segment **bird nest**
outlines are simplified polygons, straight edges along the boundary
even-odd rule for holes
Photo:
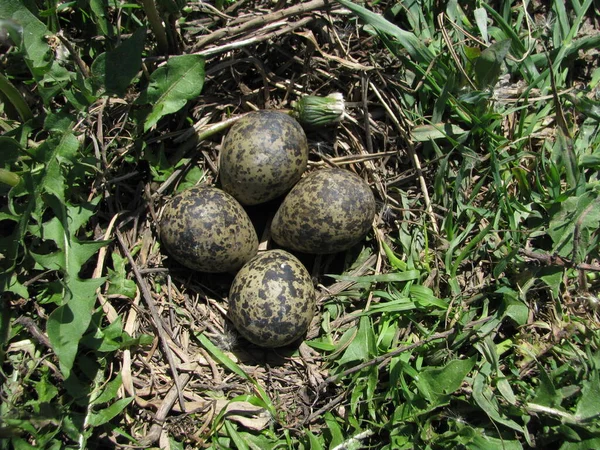
[[[346,329],[355,324],[368,299],[349,281],[334,282],[326,273],[357,275],[379,274],[384,268],[381,241],[403,211],[419,222],[434,216],[421,208],[407,213],[408,197],[427,199],[427,192],[414,187],[426,185],[427,171],[420,166],[406,132],[410,123],[394,97],[407,88],[394,82],[401,65],[373,42],[341,6],[316,0],[285,8],[238,1],[222,13],[201,2],[188,20],[177,28],[181,52],[205,55],[206,78],[201,96],[188,106],[187,116],[193,123],[176,118],[163,122],[142,142],[127,142],[122,124],[130,111],[119,101],[104,103],[98,115],[104,122],[89,124],[96,129],[106,131],[105,141],[109,130],[119,130],[119,142],[126,142],[115,160],[106,162],[111,180],[105,213],[110,223],[104,235],[118,238],[107,250],[127,259],[139,289],[132,300],[105,292],[100,296],[109,322],[121,317],[130,336],[152,336],[152,344],[125,349],[116,363],[123,380],[122,395],[135,398],[127,411],[133,433],[146,446],[172,436],[194,445],[201,445],[223,425],[225,417],[248,429],[257,430],[270,426],[293,433],[302,428],[318,427],[317,419],[332,409],[343,415],[344,386],[337,386],[335,369],[329,361],[305,342],[295,347],[271,350],[259,348],[239,338],[227,318],[227,294],[233,275],[196,274],[180,266],[160,250],[157,229],[164,204],[175,191],[198,182],[216,184],[218,180],[218,155],[224,132],[236,116],[257,109],[287,109],[303,95],[323,96],[341,92],[346,102],[345,118],[340,124],[307,130],[310,149],[309,171],[333,165],[354,171],[370,184],[378,202],[378,212],[368,238],[351,251],[341,255],[318,257],[305,255],[303,260],[317,285],[317,314],[307,334],[307,340],[323,337],[336,344]],[[259,224],[262,250],[271,246],[266,224],[274,212],[271,203],[250,213]],[[136,154],[137,168],[123,163]],[[395,196],[393,187],[401,187],[405,197]]]

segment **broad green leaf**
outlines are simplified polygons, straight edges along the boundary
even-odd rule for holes
[[[185,448],[184,444],[175,440],[174,438],[170,437],[169,438],[169,445],[170,449],[168,450],[185,450]]]
[[[310,446],[310,450],[323,450],[324,448],[320,441],[318,437],[317,437],[309,430],[307,430],[305,434],[308,438],[308,439]],[[321,440],[323,436],[319,433]]]
[[[522,444],[517,440],[513,440],[501,439],[486,435],[483,431],[479,433],[475,434],[472,440],[467,448],[471,450],[522,450],[523,448]]]
[[[539,374],[537,378],[539,383],[539,385],[536,390],[533,403],[552,408],[558,407],[562,400],[562,395],[556,390],[550,377],[543,367],[539,366]]]
[[[108,4],[107,0],[90,0],[89,3],[90,9],[94,16],[102,34],[103,35],[109,37],[113,34],[111,23],[106,16],[106,11]]]
[[[374,341],[373,328],[370,317],[362,316],[360,320],[358,330],[352,341],[348,346],[342,356],[337,362],[341,365],[353,362],[363,362],[367,360],[372,356],[374,348]]]
[[[411,134],[414,139],[419,142],[427,142],[432,140],[453,138],[455,139],[467,133],[466,131],[459,127],[459,126],[447,123],[438,123],[436,124],[419,125],[412,128]]]
[[[434,306],[446,310],[448,307],[448,302],[444,300],[440,299],[436,297],[431,289],[427,287],[420,285],[412,285],[409,290],[410,294],[410,298],[421,307],[425,307]]]
[[[109,406],[103,409],[96,411],[89,416],[88,421],[89,426],[96,427],[104,424],[108,422],[121,413],[134,399],[134,397],[128,397],[126,398],[120,399],[113,403]]]
[[[44,24],[26,7],[25,2],[18,0],[2,0],[0,3],[0,18],[9,18],[16,24],[22,28],[21,41],[17,41],[16,44],[25,54],[25,59],[31,71],[37,76],[41,76],[49,66],[52,60],[50,52],[50,48],[47,42],[47,36],[53,35]]]
[[[514,430],[524,434],[525,432],[524,428],[513,420],[507,418],[500,413],[500,408],[494,393],[485,381],[485,377],[482,373],[478,373],[474,378],[472,395],[474,400],[490,419]]]
[[[164,116],[179,111],[190,100],[198,96],[202,89],[204,81],[204,58],[198,55],[191,55],[172,56],[165,65],[160,67],[152,73],[149,84],[140,99],[140,103],[152,105],[152,110],[145,120],[144,131],[148,131],[152,127]]]
[[[5,106],[5,112],[12,120],[20,120],[22,122],[26,122],[33,118],[33,114],[28,104],[23,96],[17,88],[0,72],[0,92],[12,105],[17,113],[17,115],[11,114],[9,115],[10,110]]]
[[[79,342],[90,324],[96,298],[96,290],[104,283],[104,279],[82,280],[71,277],[66,284],[63,303],[51,313],[47,321],[46,329],[51,345],[59,360],[61,371],[66,379],[69,376],[78,351]]]
[[[508,379],[504,376],[501,376],[496,379],[496,385],[499,391],[504,398],[512,405],[516,405],[517,399],[512,388]],[[499,369],[498,371],[501,375],[502,372]]]
[[[106,243],[102,241],[80,241],[76,236],[80,228],[87,222],[94,212],[94,202],[86,205],[63,205],[52,208],[62,213],[60,217],[55,217],[43,225],[42,234],[44,239],[54,241],[58,250],[52,253],[43,255],[31,253],[35,260],[48,269],[60,271],[63,275],[64,292],[61,305],[50,314],[47,323],[47,331],[50,342],[59,359],[61,370],[67,379],[73,365],[81,338],[91,322],[96,296],[96,290],[103,283],[104,279],[83,280],[79,278],[79,273],[84,263]]]
[[[595,370],[591,375],[590,379],[583,382],[581,396],[577,404],[576,416],[579,420],[584,421],[596,420],[600,419],[600,374]]]
[[[72,161],[76,154],[79,148],[79,143],[76,137],[69,131],[64,133],[57,133],[42,143],[39,147],[31,152],[37,160],[44,165],[44,170],[35,176],[36,186],[38,190],[52,194],[60,201],[64,203],[65,182],[64,171],[65,167],[72,165]]]
[[[498,80],[500,75],[503,63],[511,47],[511,39],[507,39],[502,41],[494,43],[482,51],[480,55],[474,62],[473,67],[477,84],[480,89],[486,89],[494,86]]]
[[[572,258],[576,256],[576,261],[586,256],[589,251],[595,235],[600,225],[600,199],[596,191],[589,191],[579,196],[571,196],[561,203],[556,210],[552,212],[552,218],[550,222],[548,233],[552,239],[554,244],[553,251],[559,255],[566,258]],[[578,227],[579,237],[578,255],[572,255],[573,249],[573,242],[575,237],[576,227]]]
[[[323,416],[327,429],[331,436],[330,449],[340,444],[345,441],[343,432],[340,426],[331,412],[327,411]]]
[[[476,8],[473,13],[476,21],[477,27],[478,27],[484,42],[488,43],[488,28],[487,24],[488,18],[486,10],[483,8]]]
[[[475,355],[470,358],[461,360],[457,359],[451,361],[444,366],[439,368],[427,368],[420,373],[415,381],[419,389],[428,400],[435,405],[443,403],[449,398],[448,396],[460,388],[464,379],[473,368],[477,360],[477,356]]]
[[[46,240],[51,240],[55,242],[59,250],[50,254],[38,254],[31,252],[35,260],[45,268],[53,270],[61,270],[72,278],[77,278],[83,264],[101,248],[106,245],[106,241],[81,241],[75,237],[80,228],[86,223],[94,212],[95,205],[91,203],[86,205],[67,205],[65,215],[61,218],[55,217],[43,225],[41,236]]]
[[[133,33],[131,37],[124,41],[116,48],[100,55],[95,59],[91,67],[92,74],[94,78],[94,84],[98,87],[103,87],[106,94],[111,95],[124,96],[127,89],[140,70],[142,65],[142,55],[146,33],[146,28],[139,28]]]
[[[526,324],[529,316],[529,309],[527,305],[521,301],[505,296],[502,304],[503,316],[511,318],[518,326],[522,326]]]

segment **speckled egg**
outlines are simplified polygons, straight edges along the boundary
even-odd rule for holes
[[[332,168],[312,172],[300,181],[287,195],[273,218],[271,232],[273,240],[283,247],[306,253],[325,254],[347,250],[363,238],[370,228],[376,211],[375,199],[368,184],[355,174],[347,170]]]
[[[175,196],[165,207],[160,226],[161,242],[169,254],[182,265],[195,270],[214,273],[238,270],[258,252],[258,238],[252,223],[244,209],[232,196],[217,188],[208,186],[196,186]]]
[[[229,297],[229,317],[241,335],[251,342],[262,347],[273,348],[288,345],[300,339],[307,330],[313,317],[315,308],[315,292],[309,273],[298,259],[284,250],[269,250],[256,256],[240,269],[231,286]]]
[[[232,195],[243,205],[254,205],[266,202],[287,192],[301,177],[307,166],[308,158],[308,148],[307,139],[303,129],[296,120],[283,112],[270,110],[262,110],[248,113],[233,125],[224,139],[219,162],[220,181],[223,189]]]

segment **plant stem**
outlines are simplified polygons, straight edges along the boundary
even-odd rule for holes
[[[10,101],[17,111],[20,117],[22,122],[26,122],[33,118],[33,114],[31,110],[25,100],[23,96],[11,82],[4,75],[0,73],[0,90],[6,97]]]
[[[159,53],[162,55],[168,56],[168,51],[169,47],[166,32],[153,0],[142,0],[143,7],[152,30],[156,36]]]

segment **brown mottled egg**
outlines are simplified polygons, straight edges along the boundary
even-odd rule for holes
[[[319,254],[336,253],[350,248],[364,237],[370,228],[376,211],[375,199],[368,184],[352,172],[341,169],[334,168],[315,171],[303,178],[286,196],[272,221],[271,232],[273,240],[283,247],[302,252]]]
[[[258,238],[252,223],[242,206],[230,195],[220,189],[208,186],[196,186],[175,196],[165,207],[160,226],[160,235],[162,243],[170,255],[182,265],[195,270],[214,273],[232,271],[240,268],[257,253],[258,245]]]
[[[284,250],[269,250],[256,256],[240,269],[231,286],[229,297],[229,317],[241,335],[254,344],[269,348],[281,347],[293,343],[302,337],[307,330],[313,317],[315,308],[315,294],[310,275],[298,259]]]
[[[270,110],[261,110],[250,113],[243,117],[232,126],[224,140],[220,155],[219,166],[220,179],[222,188],[244,205],[253,205],[266,202],[287,192],[301,177],[307,166],[308,158],[308,146],[306,136],[302,128],[296,120],[283,112]]]

